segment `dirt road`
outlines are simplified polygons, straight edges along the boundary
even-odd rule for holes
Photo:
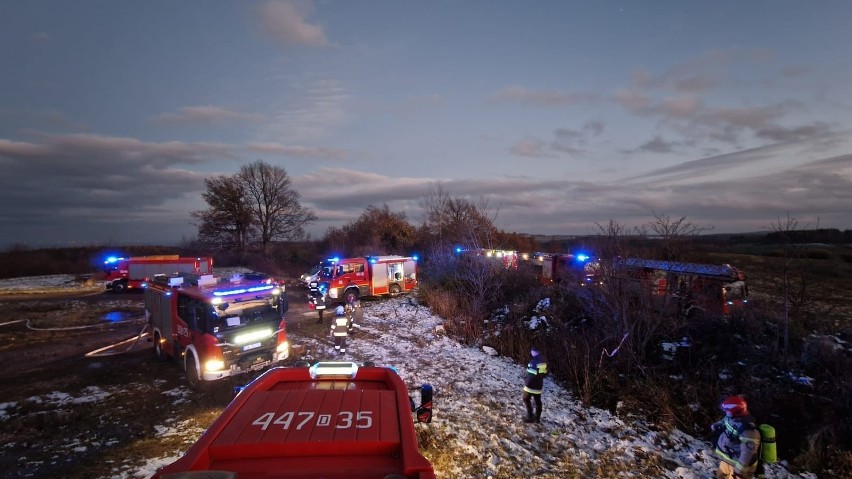
[[[254,379],[248,375],[210,383],[200,392],[188,391],[183,373],[177,364],[155,362],[152,344],[146,338],[136,339],[145,327],[142,294],[102,293],[83,297],[51,296],[3,298],[0,305],[6,313],[0,327],[0,378],[3,396],[0,400],[0,444],[4,444],[4,454],[0,456],[0,478],[39,477],[87,478],[114,477],[124,464],[145,458],[167,456],[191,443],[215,418],[233,396],[234,387]],[[288,288],[289,310],[286,316],[291,340],[301,337],[326,337],[329,322],[316,325],[317,313],[308,309],[304,289]],[[177,431],[164,438],[158,436],[161,424],[173,424]],[[86,354],[126,340],[131,340],[95,355]],[[286,365],[297,360],[292,354]]]

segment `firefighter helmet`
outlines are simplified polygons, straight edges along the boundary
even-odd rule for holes
[[[742,416],[748,414],[747,403],[743,397],[739,396],[729,396],[720,403],[720,407],[728,416]]]
[[[338,305],[336,309],[336,313],[338,316],[342,316],[345,315],[345,311],[343,306],[342,305]]]

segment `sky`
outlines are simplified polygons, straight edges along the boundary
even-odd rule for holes
[[[422,199],[439,185],[453,197],[486,202],[498,228],[508,232],[551,235],[591,235],[611,220],[628,227],[646,224],[657,214],[680,218],[713,233],[771,231],[780,219],[794,218],[800,228],[852,228],[852,67],[850,58],[852,3],[844,0],[813,2],[778,0],[691,2],[673,1],[467,1],[315,0],[140,2],[34,0],[0,5],[0,245],[175,244],[198,235],[190,212],[204,210],[204,178],[235,174],[241,166],[260,160],[286,169],[303,204],[319,217],[306,228],[314,239],[358,217],[370,205],[405,213],[412,224],[422,223]]]
[[[416,425],[420,434],[428,434],[435,449],[422,452],[434,465],[437,478],[478,479],[490,477],[518,477],[548,479],[571,477],[625,477],[667,479],[712,479],[718,463],[707,441],[676,429],[668,432],[634,415],[620,415],[585,405],[571,392],[546,377],[543,398],[542,424],[523,423],[524,408],[521,398],[524,368],[509,358],[502,357],[486,345],[481,347],[463,345],[439,331],[443,320],[407,295],[385,301],[364,303],[364,319],[359,330],[350,335],[347,354],[338,357],[330,343],[299,335],[297,328],[287,332],[292,344],[305,345],[310,354],[304,358],[312,362],[323,360],[373,361],[382,366],[393,366],[413,392],[426,382],[435,390],[433,423]],[[158,440],[168,444],[173,451],[181,438],[184,448],[166,457],[137,458],[132,454],[116,462],[113,475],[101,479],[147,479],[160,467],[175,461],[205,431],[180,413],[182,404],[191,400],[192,392],[183,386],[161,391],[172,412],[163,412],[163,422],[154,424],[155,438],[146,438],[154,451]],[[0,402],[0,423],[57,409],[73,415],[74,408],[109,402],[111,396],[121,394],[114,386],[94,384],[80,391],[56,391],[19,402]],[[72,275],[51,276],[0,280],[0,291],[29,289],[34,293],[74,287]],[[56,461],[67,460],[117,439],[86,433],[68,436],[65,444],[56,447]],[[815,473],[789,473],[784,456],[778,463],[768,466],[766,479],[817,479]],[[549,301],[543,300],[531,321],[549,314]],[[138,384],[139,391],[153,385]],[[442,460],[432,457],[438,451]]]

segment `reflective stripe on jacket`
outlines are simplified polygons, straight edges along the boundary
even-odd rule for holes
[[[331,331],[334,336],[348,336],[348,318],[345,316],[336,316],[332,322]]]
[[[527,373],[525,381],[524,391],[528,393],[537,394],[541,394],[543,390],[543,386],[544,378],[547,373],[547,361],[540,355],[532,358],[527,367]]]
[[[717,456],[735,468],[738,473],[753,472],[756,468],[759,457],[759,450],[761,437],[752,417],[747,415],[740,417],[726,417],[718,423],[724,428],[718,439],[715,452]]]

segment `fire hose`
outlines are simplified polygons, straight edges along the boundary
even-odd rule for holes
[[[126,353],[133,349],[140,340],[148,336],[148,331],[150,324],[146,322],[138,334],[125,340],[85,353],[85,357],[95,357],[116,355]],[[31,324],[30,320],[26,320],[26,327],[31,330],[36,331],[63,331],[87,329],[106,326],[104,324],[84,325],[80,326],[53,328],[42,328],[36,327]],[[126,349],[118,351],[108,351],[114,348],[127,343],[131,343]],[[0,326],[22,322],[23,320],[0,323]]]

